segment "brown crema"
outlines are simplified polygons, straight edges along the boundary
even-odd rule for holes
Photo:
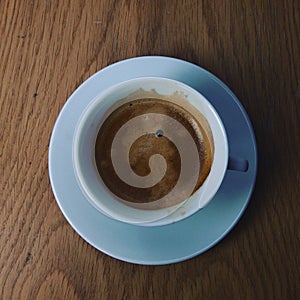
[[[111,150],[113,141],[119,129],[127,122],[133,118],[148,113],[156,113],[168,116],[176,120],[182,124],[193,138],[199,154],[200,168],[197,183],[191,195],[203,184],[210,171],[212,163],[214,149],[211,132],[208,123],[200,112],[196,117],[189,111],[183,107],[172,102],[160,99],[148,98],[144,98],[125,103],[114,110],[104,121],[100,127],[96,140],[95,147],[95,160],[98,171],[104,183],[111,193],[121,199],[133,204],[142,203],[150,203],[163,197],[169,193],[175,186],[180,174],[181,168],[181,160],[179,152],[174,143],[165,136],[163,131],[147,133],[138,138],[130,147],[129,156],[129,162],[132,169],[138,176],[145,176],[150,173],[149,162],[150,157],[155,154],[161,154],[166,161],[167,165],[166,173],[160,182],[151,187],[145,188],[140,188],[128,185],[117,175],[113,166],[111,155]]]

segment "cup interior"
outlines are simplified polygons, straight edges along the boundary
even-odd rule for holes
[[[185,213],[181,215],[184,218],[192,214],[207,204],[213,197],[217,191],[223,179],[227,167],[228,157],[228,146],[226,133],[221,120],[214,108],[199,92],[184,84],[170,79],[154,77],[144,77],[123,82],[108,89],[99,94],[87,107],[82,114],[76,129],[73,144],[73,162],[75,174],[81,189],[90,203],[101,212],[110,217],[123,222],[139,225],[148,224],[154,224],[159,220],[160,225],[167,224],[174,222],[172,215],[177,211],[179,207],[185,207]],[[164,97],[170,97],[176,93],[184,96],[185,100],[196,109],[202,113],[208,122],[211,128],[214,146],[214,155],[210,172],[202,186],[190,197],[186,200],[176,205],[170,207],[154,210],[146,210],[134,208],[127,205],[118,200],[114,194],[107,188],[98,172],[95,160],[95,145],[97,134],[102,123],[114,106],[122,99],[129,99],[128,96],[131,95],[130,102],[135,97],[140,97],[143,92],[149,96],[154,91],[158,94]]]

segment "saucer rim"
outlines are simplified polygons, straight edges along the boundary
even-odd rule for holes
[[[49,152],[49,173],[52,189],[57,203],[66,219],[67,219],[72,228],[86,241],[94,247],[104,253],[110,256],[123,261],[137,264],[152,265],[161,265],[180,262],[198,255],[206,251],[212,247],[225,237],[234,227],[243,214],[248,204],[254,188],[257,170],[257,148],[253,128],[246,112],[244,108],[232,92],[223,82],[208,71],[198,66],[180,59],[162,56],[141,56],[120,61],[106,67],[96,73],[86,80],[83,84],[79,86],[69,98],[62,109],[58,117],[54,126],[50,141]],[[247,124],[253,145],[254,149],[254,154],[255,162],[254,160],[255,170],[252,182],[243,205],[234,219],[224,232],[216,239],[205,247],[203,247],[194,253],[176,258],[171,258],[163,261],[159,260],[145,260],[121,257],[104,249],[82,234],[80,228],[76,225],[74,221],[69,218],[68,214],[64,209],[55,188],[52,169],[52,161],[53,157],[51,155],[53,148],[53,143],[58,127],[59,121],[65,111],[70,98],[74,97],[78,90],[85,88],[86,83],[87,81],[95,78],[100,72],[104,72],[109,69],[114,67],[118,67],[119,64],[128,63],[132,61],[145,60],[150,60],[149,59],[160,60],[158,59],[171,60],[173,64],[179,62],[191,65],[198,69],[212,80],[222,87],[223,90],[229,94],[239,108]],[[174,226],[172,224],[165,226]],[[140,227],[134,225],[129,226]],[[182,83],[186,84],[188,83],[184,82]],[[175,223],[180,223],[180,221]]]

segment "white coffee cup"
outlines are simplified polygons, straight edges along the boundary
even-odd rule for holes
[[[74,170],[78,183],[86,198],[92,205],[102,213],[116,220],[131,224],[146,226],[151,226],[166,225],[185,218],[191,215],[209,203],[219,188],[226,172],[228,161],[228,144],[225,129],[219,116],[208,100],[196,90],[180,82],[170,79],[155,77],[143,77],[126,81],[111,87],[99,94],[87,107],[83,112],[76,129],[73,144],[73,162]],[[211,169],[209,174],[201,187],[184,201],[170,207],[152,210],[137,208],[127,205],[119,199],[107,188],[98,172],[95,160],[95,145],[97,134],[102,123],[115,106],[125,102],[134,100],[143,97],[149,97],[165,99],[169,101],[175,98],[178,104],[182,103],[201,113],[209,123],[212,135],[214,148],[214,154]]]

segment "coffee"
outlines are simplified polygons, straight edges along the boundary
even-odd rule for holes
[[[204,182],[210,171],[213,159],[214,147],[209,126],[205,118],[199,113],[192,112],[186,108],[172,102],[156,98],[142,98],[121,104],[109,114],[100,126],[95,145],[95,162],[102,181],[112,194],[118,199],[133,207],[137,207],[141,204],[146,209],[155,209],[172,206],[185,200],[195,192]],[[194,187],[187,193],[180,193],[186,190],[185,185],[192,181],[189,177],[189,171],[183,177],[181,174],[183,169],[181,148],[176,145],[176,139],[184,142],[187,135],[194,144],[200,168],[197,172]],[[130,176],[125,174],[122,179],[121,173],[125,167],[121,167],[118,173],[114,159],[119,159],[124,156],[124,163],[128,162],[132,172],[132,178],[142,183],[133,184],[128,182]],[[184,183],[174,197],[166,197],[179,182],[179,178]],[[152,172],[158,178],[154,179],[148,176]],[[178,136],[175,138],[169,138],[170,133]],[[157,164],[154,169],[152,162],[156,159]],[[143,178],[150,180],[143,185]],[[120,135],[120,141],[115,140]],[[190,156],[187,150],[185,156]],[[160,198],[165,200],[159,203]],[[133,124],[128,126],[125,124]]]

